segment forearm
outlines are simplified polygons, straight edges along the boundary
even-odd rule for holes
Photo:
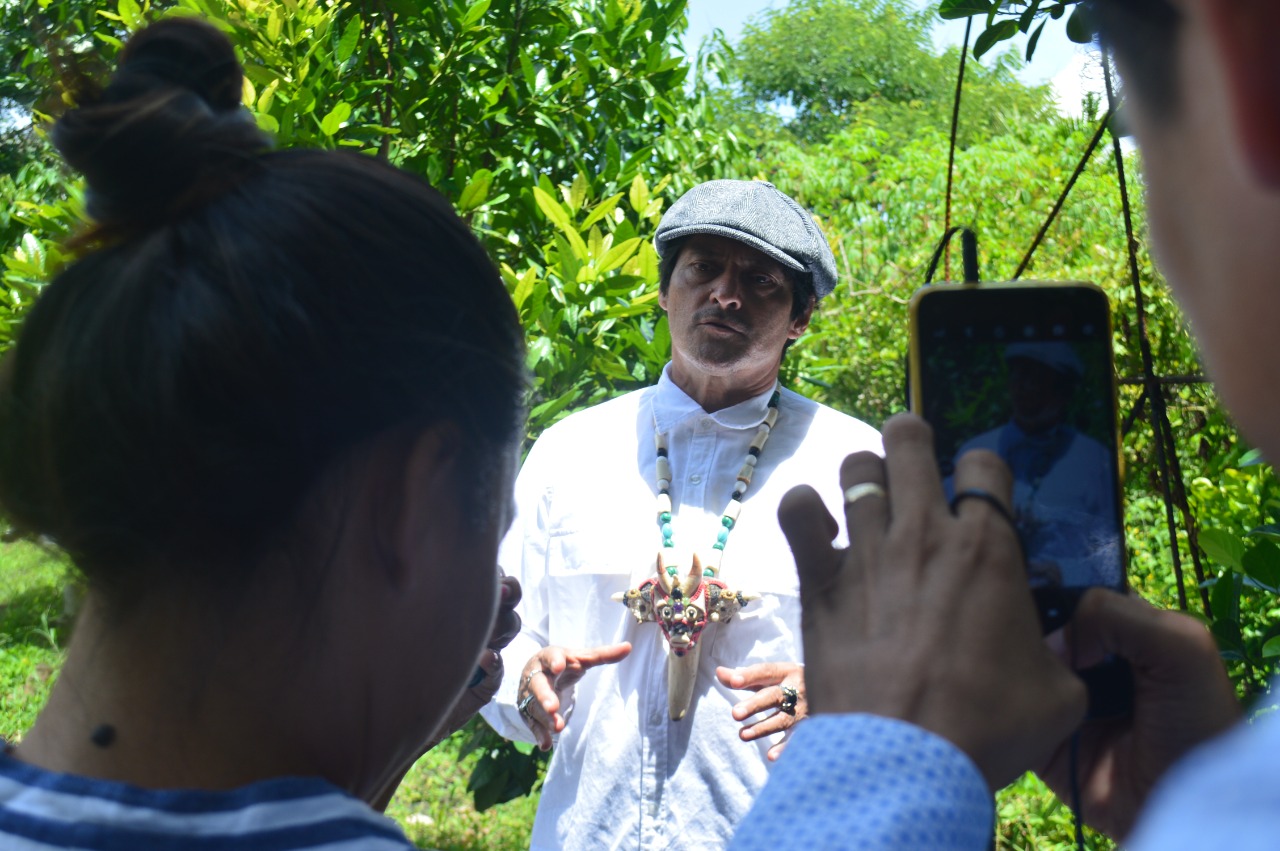
[[[746,819],[739,827],[731,846],[733,851],[771,851],[782,847],[816,849],[890,849],[927,848],[948,851],[989,848],[994,821],[994,807],[985,779],[970,759],[948,742],[908,723],[869,715],[825,715],[809,719],[797,728],[797,732]]]

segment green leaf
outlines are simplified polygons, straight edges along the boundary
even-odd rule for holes
[[[1269,590],[1280,588],[1280,547],[1269,541],[1264,540],[1255,545],[1246,552],[1242,560],[1242,566],[1246,575]]]
[[[623,265],[633,256],[643,241],[638,237],[624,241],[610,249],[599,263],[598,270],[601,274],[609,272]]]
[[[491,0],[476,0],[476,2],[470,4],[460,23],[463,28],[468,28],[480,20],[490,7]]]
[[[1274,541],[1280,542],[1280,525],[1272,524],[1262,525],[1249,531],[1249,535],[1265,538]]]
[[[1268,463],[1259,449],[1251,449],[1243,455],[1237,465],[1237,467],[1242,468],[1264,464]]]
[[[537,280],[537,270],[531,267],[519,278],[512,294],[512,298],[517,309],[521,308],[528,299],[533,290]]]
[[[569,232],[574,230],[567,214],[557,200],[539,186],[534,186],[532,190],[537,205],[547,219],[562,231]]]
[[[618,202],[622,197],[623,193],[617,193],[601,201],[592,211],[582,225],[583,230],[588,229],[606,216],[612,213],[616,207]]]
[[[1071,41],[1082,44],[1091,44],[1096,30],[1084,3],[1076,6],[1066,23],[1066,34]]]
[[[1031,35],[1028,41],[1025,53],[1025,61],[1029,62],[1034,53],[1043,30],[1047,21],[1042,21],[1038,27],[1034,31]]]
[[[587,180],[580,171],[575,177],[569,191],[569,203],[572,211],[576,211],[581,209],[586,199],[588,187]]]
[[[987,15],[994,5],[998,5],[999,0],[942,0],[938,9],[938,13],[941,18],[948,20],[964,18],[980,14]]]
[[[490,169],[481,168],[474,173],[458,199],[458,207],[460,212],[468,212],[482,205],[486,200],[494,178],[494,174]]]
[[[1238,621],[1239,613],[1239,596],[1242,585],[1242,579],[1238,574],[1226,573],[1218,578],[1210,591],[1210,604],[1213,615],[1214,625],[1234,622]],[[1238,623],[1235,630],[1238,636],[1239,630]]]
[[[141,8],[135,0],[119,0],[117,7],[120,18],[131,31],[136,31],[146,25],[146,21],[143,16]]]
[[[1233,570],[1241,570],[1245,547],[1244,542],[1237,536],[1218,529],[1207,529],[1201,531],[1198,536],[1198,543],[1207,556],[1216,562]]]
[[[1272,658],[1280,656],[1280,636],[1275,636],[1265,642],[1261,651],[1262,658]]]
[[[1013,37],[1018,31],[1017,21],[1011,19],[1007,19],[998,22],[984,30],[975,41],[973,49],[974,58],[979,58],[991,49],[995,44]]]
[[[350,59],[354,52],[359,40],[363,26],[363,22],[359,15],[355,15],[347,24],[335,52],[335,57],[338,64],[344,64]]]
[[[649,201],[649,190],[642,176],[638,172],[632,181],[629,192],[629,201],[632,208],[638,215],[642,215]]]
[[[342,125],[350,117],[352,110],[351,104],[344,101],[337,103],[321,121],[321,130],[324,135],[332,137],[341,129]]]

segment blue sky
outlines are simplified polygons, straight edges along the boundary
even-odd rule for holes
[[[1032,62],[1019,74],[1025,81],[1032,84],[1049,83],[1053,85],[1063,111],[1077,113],[1081,88],[1096,90],[1098,84],[1096,71],[1090,75],[1088,66],[1093,51],[1071,43],[1066,37],[1063,22],[1051,22],[1046,27]],[[736,41],[745,22],[772,8],[785,8],[788,0],[688,0],[690,25],[685,41],[687,51],[692,55],[703,38],[715,28],[721,28],[732,43]],[[941,46],[958,45],[963,41],[964,21],[943,22],[940,18],[933,32],[935,44]],[[1011,43],[1020,51],[1025,50],[1025,37],[1020,36]],[[910,0],[919,8],[937,5],[930,0]]]

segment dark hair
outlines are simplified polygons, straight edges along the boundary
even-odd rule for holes
[[[240,107],[241,71],[228,40],[215,29],[193,19],[174,18],[149,26],[132,39],[108,88],[59,120],[52,138],[70,163],[85,174],[97,226],[91,237],[96,246],[49,282],[30,314],[0,379],[0,506],[21,529],[49,535],[67,550],[91,579],[116,577],[196,549],[206,561],[251,558],[280,542],[319,476],[363,442],[393,430],[456,422],[474,464],[504,455],[522,426],[523,341],[513,305],[490,259],[447,201],[421,180],[368,156],[330,151],[267,151],[267,142]]]
[[[790,319],[798,319],[815,299],[816,294],[811,274],[796,271],[784,266],[782,268],[792,286],[793,301]],[[660,293],[667,294],[677,261],[687,242],[692,237],[685,236],[670,241],[665,248],[665,254],[661,257],[659,266],[660,284]],[[793,342],[789,340],[788,347]]]
[[[1084,0],[1086,12],[1103,45],[1114,52],[1126,67],[1125,85],[1137,93],[1153,119],[1171,118],[1177,107],[1177,38],[1180,28],[1180,13],[1166,0]]]

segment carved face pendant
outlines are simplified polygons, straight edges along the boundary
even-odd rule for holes
[[[694,554],[689,572],[682,579],[674,566],[668,567],[660,550],[656,564],[657,577],[644,580],[636,588],[614,595],[613,599],[625,604],[639,623],[658,622],[668,647],[669,716],[673,720],[681,720],[690,708],[696,678],[701,636],[709,622],[727,622],[742,608],[758,597],[730,590],[723,582],[705,576],[698,556]]]

